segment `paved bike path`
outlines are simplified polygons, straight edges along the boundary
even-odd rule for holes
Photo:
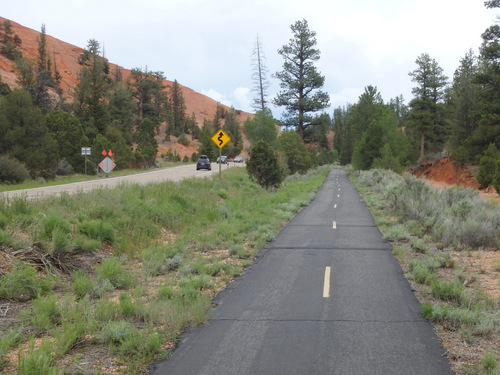
[[[284,228],[252,267],[217,297],[214,318],[205,325],[183,335],[179,346],[168,359],[156,364],[150,374],[340,374],[395,375],[408,374],[445,375],[453,373],[431,325],[421,317],[420,306],[392,253],[391,245],[384,241],[369,212],[342,169],[333,169],[311,204],[305,208]]]

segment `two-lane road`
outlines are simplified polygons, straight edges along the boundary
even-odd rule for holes
[[[298,214],[280,233],[251,268],[217,297],[214,318],[206,325],[183,335],[179,346],[168,359],[154,366],[150,374],[212,374],[216,375],[273,374],[345,374],[396,375],[407,374],[444,375],[453,374],[430,324],[421,315],[418,302],[391,251],[391,246],[384,241],[370,214],[343,170],[333,169],[312,203]]]
[[[111,188],[123,184],[144,184],[155,183],[165,181],[178,181],[190,177],[206,177],[219,172],[219,165],[213,162],[211,171],[203,170],[197,171],[195,164],[177,166],[177,167],[155,169],[150,171],[116,177],[102,178],[88,181],[29,189],[21,190],[8,191],[0,193],[0,198],[11,198],[25,196],[29,199],[41,198],[52,195],[58,195],[64,192],[71,194],[79,192],[86,192],[101,188]],[[221,165],[222,170],[235,166],[244,166],[244,163],[231,163]]]

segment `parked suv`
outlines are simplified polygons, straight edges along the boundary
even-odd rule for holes
[[[206,155],[201,155],[196,165],[196,170],[204,169],[211,170],[211,165],[210,161]]]

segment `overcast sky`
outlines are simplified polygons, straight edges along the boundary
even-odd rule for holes
[[[336,107],[355,103],[368,85],[377,86],[385,101],[402,94],[407,104],[412,97],[411,88],[415,85],[407,74],[416,68],[415,61],[420,54],[427,53],[436,60],[450,80],[463,55],[471,48],[477,53],[484,30],[493,24],[499,11],[486,9],[483,0],[200,0],[18,0],[2,1],[0,15],[39,32],[43,23],[47,34],[85,49],[90,38],[100,42],[109,61],[128,69],[139,68],[164,72],[165,76],[223,103],[250,112],[253,86],[251,60],[257,35],[262,42],[271,84],[267,94],[271,100],[279,90],[279,82],[271,77],[272,73],[282,70],[283,58],[276,52],[292,38],[290,26],[298,20],[307,19],[311,31],[316,32],[317,46],[322,56],[315,66],[325,78],[324,90],[331,95],[330,115]],[[270,106],[277,118],[282,111]]]

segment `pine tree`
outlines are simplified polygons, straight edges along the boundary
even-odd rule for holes
[[[459,162],[464,162],[471,158],[468,154],[468,148],[463,147],[465,143],[472,136],[478,124],[477,113],[479,109],[479,103],[480,87],[475,81],[478,70],[478,60],[471,49],[460,61],[460,65],[455,72],[452,85],[450,92],[450,99],[451,125],[452,129],[451,136],[451,140],[453,155],[457,158]]]
[[[104,134],[110,121],[108,102],[106,98],[108,94],[111,82],[108,76],[109,68],[104,58],[100,56],[100,44],[95,40],[89,40],[87,48],[79,60],[83,65],[78,74],[79,82],[74,93],[74,106],[76,114],[83,126],[89,139],[92,140],[99,134]]]
[[[439,144],[444,141],[445,126],[443,102],[444,96],[444,89],[447,83],[447,77],[443,74],[443,70],[434,59],[431,59],[429,55],[424,53],[417,58],[416,63],[419,67],[408,74],[412,77],[412,81],[418,84],[411,90],[415,97],[410,103],[411,110],[409,116],[408,123],[408,127],[415,132],[420,139],[420,154],[419,161],[422,162],[425,157],[425,152],[426,144],[430,141]]]
[[[254,178],[258,184],[266,188],[273,187],[279,187],[283,179],[284,175],[275,152],[267,142],[263,140],[259,140],[251,147],[249,154],[250,157],[247,163],[247,171],[250,177]]]
[[[500,149],[500,24],[497,23],[488,28],[482,35],[483,41],[480,50],[480,62],[479,71],[476,77],[476,82],[481,86],[480,94],[478,126],[468,143],[472,155],[476,155],[480,154],[488,147],[490,143],[494,143],[497,148]],[[500,7],[500,0],[491,0],[484,3],[489,8],[496,8]]]
[[[274,75],[281,81],[280,86],[283,91],[279,92],[273,101],[274,105],[286,107],[286,111],[282,120],[283,125],[295,127],[303,140],[305,131],[308,126],[316,125],[313,114],[329,106],[329,96],[326,92],[320,91],[324,84],[324,76],[320,75],[313,64],[320,59],[320,52],[316,47],[316,33],[309,30],[307,20],[301,20],[291,26],[293,36],[288,45],[284,45],[278,52],[284,59],[283,70]]]
[[[7,57],[8,59],[13,61],[17,60],[22,57],[22,53],[18,49],[22,42],[21,38],[12,30],[12,24],[10,20],[5,20],[0,26],[0,31],[2,32],[0,35],[0,53]]]
[[[186,109],[185,101],[182,93],[182,89],[177,80],[174,80],[170,89],[170,102],[173,118],[173,134],[178,137],[182,132],[187,132]]]
[[[236,111],[232,107],[227,113],[225,117],[225,122],[223,128],[223,130],[227,133],[231,140],[228,145],[225,145],[223,149],[224,154],[231,158],[236,156],[240,153],[243,148],[243,142],[240,128],[240,124],[236,117]]]
[[[145,118],[145,119],[141,121],[139,128],[136,135],[137,148],[136,153],[140,161],[144,163],[144,166],[149,167],[154,166],[157,153],[158,144],[155,137],[155,127],[153,122],[149,118]]]
[[[38,41],[38,60],[36,64],[36,85],[33,99],[34,105],[40,107],[46,114],[51,108],[51,100],[49,96],[48,89],[50,87],[55,87],[55,83],[52,74],[52,65],[47,52],[47,47],[45,25],[42,23],[41,32]]]

